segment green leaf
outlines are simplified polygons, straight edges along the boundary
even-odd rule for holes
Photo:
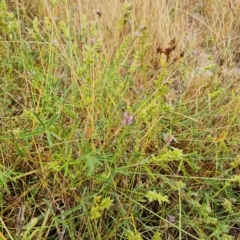
[[[46,128],[43,122],[37,114],[38,113],[33,112],[34,116],[36,117],[38,121],[42,126],[45,130]]]
[[[49,131],[45,131],[47,137],[48,143],[50,148],[52,148],[53,145],[50,132]]]
[[[88,170],[87,174],[88,176],[92,176],[97,167],[101,166],[104,164],[100,161],[102,161],[101,156],[94,156],[93,153],[90,153],[85,156],[84,157],[86,161],[85,168],[89,169]]]
[[[62,138],[53,132],[52,131],[48,131],[52,136],[59,140],[62,140]]]
[[[57,114],[53,116],[50,120],[48,124],[47,128],[51,128],[49,127],[54,124],[57,119],[59,118],[60,114]]]
[[[18,137],[21,139],[26,139],[31,137],[34,136],[42,134],[44,131],[40,130],[36,131],[28,133],[23,134]]]

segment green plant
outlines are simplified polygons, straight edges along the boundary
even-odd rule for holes
[[[153,239],[235,239],[239,234],[239,96],[238,74],[227,74],[239,59],[238,52],[239,18],[228,4],[217,1],[206,1],[202,4],[188,4],[183,1],[156,1],[133,1],[126,3],[116,0],[106,2],[74,1],[40,1],[38,5],[34,1],[18,0],[7,0],[0,3],[0,150],[0,186],[3,190],[0,196],[0,238],[4,239]],[[236,13],[239,7],[237,1],[234,6]]]

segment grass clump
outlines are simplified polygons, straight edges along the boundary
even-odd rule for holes
[[[33,2],[9,0],[1,1],[0,28],[1,75],[0,82],[0,142],[0,185],[2,189],[0,197],[0,239],[201,239],[238,239],[240,235],[239,224],[239,165],[239,75],[239,17],[236,13],[240,6],[236,0],[220,6],[219,1],[198,2],[184,1],[160,1],[155,3],[144,1],[130,1],[126,3],[116,0],[108,2],[68,1],[42,1],[37,4]]]

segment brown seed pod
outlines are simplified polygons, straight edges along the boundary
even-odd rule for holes
[[[174,37],[169,43],[169,45],[174,46],[176,45],[176,38]]]
[[[159,46],[159,48],[158,46],[156,50],[158,54],[159,52],[160,54],[165,52],[163,48]]]
[[[171,46],[170,46],[164,49],[166,50],[164,52],[167,56],[170,55],[171,52],[175,50],[175,45]]]
[[[96,13],[100,18],[102,15],[103,14],[99,11],[97,11]]]

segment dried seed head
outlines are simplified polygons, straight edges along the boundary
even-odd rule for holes
[[[170,46],[164,49],[166,50],[164,51],[165,55],[168,55],[166,56],[170,55],[171,52],[175,50],[175,45],[171,45],[173,46]]]
[[[144,25],[141,25],[140,27],[140,31],[144,31],[148,28]]]
[[[156,50],[157,52],[158,53],[164,53],[165,52],[163,48],[159,46],[159,48],[158,46]]]
[[[175,37],[168,43],[170,44],[168,45],[175,46],[176,42],[176,38]]]
[[[102,16],[102,12],[98,11],[96,13],[100,18]]]
[[[183,58],[184,56],[184,52],[183,50],[180,54],[180,57]]]

